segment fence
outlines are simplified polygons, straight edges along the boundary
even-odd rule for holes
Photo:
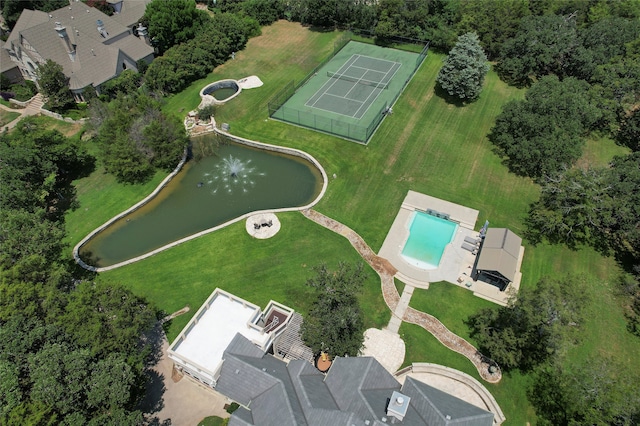
[[[317,130],[365,144],[373,134],[387,113],[391,112],[391,107],[402,93],[413,76],[427,56],[429,42],[424,40],[418,40],[401,37],[394,37],[392,41],[405,44],[425,44],[416,60],[416,64],[412,74],[405,81],[402,88],[396,95],[390,103],[386,102],[375,116],[368,126],[348,123],[294,108],[283,106],[297,91],[301,87],[334,57],[353,37],[353,32],[346,32],[341,38],[334,43],[333,54],[327,57],[298,83],[293,80],[288,83],[277,93],[271,99],[268,103],[269,117]],[[367,32],[360,30],[359,35]]]

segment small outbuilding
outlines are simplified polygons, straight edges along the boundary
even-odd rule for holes
[[[475,270],[476,280],[483,281],[498,286],[502,292],[507,288],[510,283],[516,281],[520,274],[519,270],[524,249],[521,238],[510,230],[505,228],[489,228],[482,243]]]

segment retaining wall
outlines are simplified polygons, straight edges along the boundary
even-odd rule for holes
[[[326,192],[328,181],[325,170],[315,158],[309,154],[299,150],[259,142],[235,136],[217,129],[212,117],[213,127],[212,131],[225,136],[236,142],[259,148],[287,154],[303,158],[311,162],[321,173],[323,185],[319,195],[310,203],[304,206],[287,208],[264,210],[250,212],[222,224],[183,238],[137,257],[112,265],[104,267],[96,267],[86,264],[79,256],[79,248],[95,235],[119,219],[143,206],[156,196],[180,170],[186,161],[186,151],[180,163],[172,173],[164,179],[152,193],[137,204],[114,217],[93,231],[79,242],[73,249],[73,256],[77,263],[84,268],[93,271],[100,272],[112,270],[147,258],[183,243],[215,231],[242,220],[253,215],[263,213],[273,213],[304,210],[309,209],[319,202]]]

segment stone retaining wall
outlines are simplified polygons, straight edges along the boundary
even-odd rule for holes
[[[93,231],[79,242],[73,249],[73,256],[77,263],[84,268],[93,271],[100,272],[112,270],[144,259],[188,241],[215,231],[259,213],[273,213],[306,210],[316,205],[325,194],[328,183],[327,175],[324,169],[314,157],[300,150],[263,143],[235,136],[217,129],[212,117],[213,127],[212,131],[225,136],[236,142],[259,148],[287,154],[303,158],[311,162],[321,173],[323,185],[319,195],[310,203],[306,206],[265,210],[250,212],[222,224],[183,238],[137,257],[106,267],[96,267],[88,265],[80,259],[79,252],[80,247],[96,234],[104,229],[117,220],[141,207],[151,200],[179,171],[186,160],[186,151],[178,167],[147,197],[132,207],[114,217]]]
[[[95,229],[79,242],[73,249],[73,257],[78,264],[85,269],[92,271],[99,272],[108,270],[131,263],[131,261],[126,261],[110,267],[98,268],[87,264],[79,257],[79,248],[83,245],[95,235],[119,219],[145,205],[158,194],[161,189],[165,187],[182,168],[187,158],[187,150],[185,149],[182,159],[175,169],[145,198],[130,208],[113,217],[102,225]]]

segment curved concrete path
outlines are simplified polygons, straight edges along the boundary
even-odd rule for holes
[[[393,314],[387,330],[397,333],[400,323],[404,321],[419,325],[436,337],[441,343],[450,349],[466,357],[473,363],[481,377],[487,382],[496,383],[502,379],[501,371],[495,362],[484,356],[470,343],[450,331],[436,318],[426,313],[418,311],[408,306],[414,286],[406,285],[402,297],[399,296],[394,283],[394,276],[398,271],[387,260],[376,255],[373,251],[359,235],[345,225],[330,218],[312,209],[301,210],[303,215],[313,221],[347,238],[362,257],[380,276],[383,296],[386,303]],[[492,374],[489,369],[493,365],[496,371]]]
[[[494,413],[494,425],[501,425],[506,419],[496,400],[486,388],[474,378],[463,372],[441,365],[429,363],[413,363],[412,365],[397,372],[395,375],[398,381],[403,385],[407,376],[414,378],[440,390],[455,396],[480,408]]]

